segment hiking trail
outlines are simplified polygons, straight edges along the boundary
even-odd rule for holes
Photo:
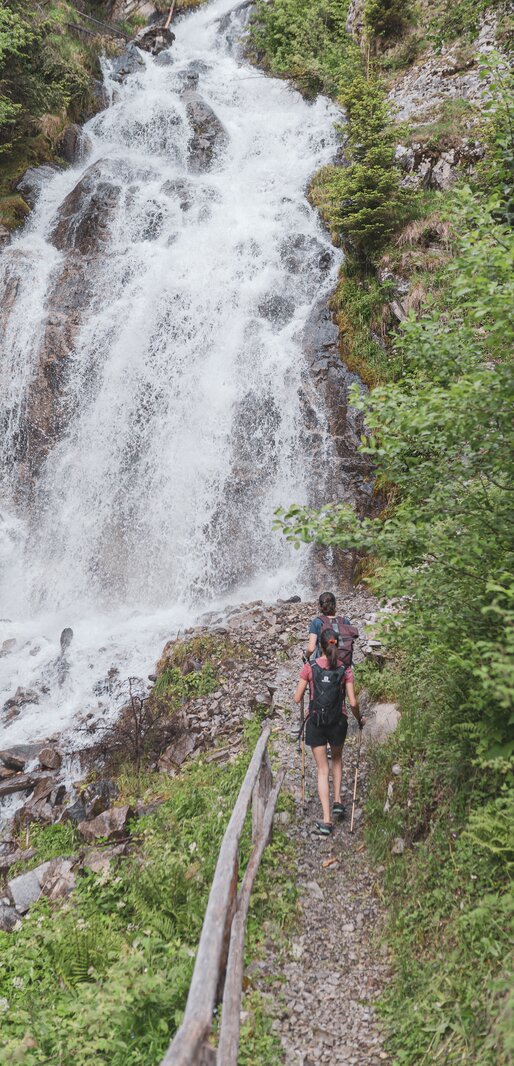
[[[294,868],[299,892],[300,915],[297,928],[285,946],[269,945],[265,958],[251,965],[252,976],[265,999],[267,1008],[274,1017],[273,1028],[281,1039],[286,1066],[309,1066],[313,1063],[354,1064],[360,1066],[378,1066],[389,1061],[374,1004],[388,979],[389,967],[386,948],[379,942],[383,914],[377,886],[376,869],[370,861],[363,836],[363,808],[369,771],[366,736],[374,732],[376,721],[373,705],[368,708],[360,764],[354,833],[349,835],[351,805],[358,735],[357,724],[350,713],[348,737],[343,752],[343,802],[346,806],[346,816],[328,840],[313,834],[315,820],[321,816],[314,764],[309,748],[306,752],[306,785],[305,806],[301,800],[301,757],[292,731],[297,728],[299,713],[291,702],[301,665],[301,653],[306,644],[305,634],[291,650],[289,662],[279,665],[276,677],[275,712],[283,722],[274,734],[274,751],[288,771],[283,789],[294,797],[294,814],[286,830],[295,848]],[[362,633],[371,598],[358,589],[344,595],[343,606]],[[316,612],[314,604],[301,604],[306,623]],[[288,816],[278,815],[278,821],[287,821]],[[270,992],[269,975],[275,975]],[[363,656],[356,645],[356,659]]]

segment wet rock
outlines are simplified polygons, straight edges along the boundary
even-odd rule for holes
[[[62,763],[62,756],[58,749],[52,746],[47,746],[41,750],[38,757],[42,768],[56,770],[60,768]]]
[[[12,652],[16,646],[17,643],[16,638],[10,638],[3,641],[0,650],[0,658],[4,657]]]
[[[9,751],[0,751],[0,763],[9,770],[18,771],[24,771],[26,760],[22,757],[15,754]]]
[[[84,160],[91,150],[92,146],[92,142],[89,136],[85,133],[81,127],[76,124],[71,124],[65,129],[61,139],[57,146],[57,149],[61,157],[68,163],[73,164]]]
[[[73,631],[70,627],[66,627],[62,632],[60,638],[60,643],[61,655],[63,655],[72,642],[73,636]]]
[[[30,805],[36,804],[41,800],[46,800],[50,795],[55,785],[55,777],[52,775],[47,775],[39,778],[35,785],[34,791],[31,797]]]
[[[112,76],[114,81],[122,82],[130,75],[135,73],[139,70],[144,69],[145,63],[138,49],[135,44],[130,43],[121,55],[113,58],[111,61]]]
[[[181,210],[187,212],[193,206],[195,198],[195,185],[185,179],[175,179],[164,182],[161,191],[169,196],[177,199]]]
[[[141,30],[137,35],[134,42],[139,49],[146,51],[155,56],[167,49],[171,47],[175,39],[174,33],[169,29],[165,29],[164,25],[160,24],[154,24]]]
[[[0,782],[0,798],[9,795],[22,791],[27,791],[33,788],[38,779],[38,774],[18,773]]]
[[[0,903],[0,931],[7,932],[11,932],[15,930],[20,920],[19,914],[14,907],[4,903]]]
[[[39,694],[34,690],[18,687],[13,697],[9,698],[4,704],[4,712],[14,711],[19,712],[22,706],[39,702]]]
[[[128,806],[116,807],[102,813],[92,820],[79,823],[78,830],[84,840],[91,841],[103,837],[107,839],[120,839],[126,836],[128,832],[128,823],[130,818],[134,816],[134,812],[132,808]]]
[[[292,234],[283,240],[280,247],[280,253],[283,264],[292,274],[300,274],[311,264],[324,271],[330,269],[333,259],[331,250],[314,237],[300,233]]]
[[[52,807],[53,808],[62,806],[65,800],[67,791],[65,784],[61,784],[52,790],[49,798],[49,802]]]
[[[121,194],[121,183],[116,180],[119,169],[116,164],[99,161],[88,168],[80,180],[60,206],[56,223],[51,234],[52,243],[60,250],[75,250],[84,255],[91,255],[101,250],[109,239],[109,224]]]
[[[276,294],[270,294],[259,302],[258,307],[259,314],[277,326],[281,327],[291,320],[295,311],[295,300]]]
[[[3,248],[7,247],[11,240],[11,234],[9,230],[4,225],[0,225],[0,253]]]
[[[23,175],[17,184],[16,189],[31,208],[34,208],[44,186],[61,168],[56,165],[45,164],[41,166],[28,168]]]
[[[217,154],[226,146],[228,139],[227,134],[222,124],[210,106],[193,90],[187,90],[183,95],[188,121],[192,129],[192,136],[189,143],[188,154],[189,168],[194,172],[202,172],[210,169],[214,162]]]
[[[110,103],[109,95],[105,86],[104,82],[98,79],[93,79],[90,83],[90,92],[91,106],[88,110],[90,115],[95,114],[107,108]]]
[[[52,866],[52,861],[48,861],[37,867],[33,870],[18,876],[7,883],[8,892],[18,912],[23,914],[29,909],[30,905],[38,900],[42,893],[42,883],[47,870]]]
[[[174,62],[173,57],[168,50],[160,53],[156,56],[155,61],[156,65],[165,67],[172,66]]]

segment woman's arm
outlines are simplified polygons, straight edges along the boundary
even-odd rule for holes
[[[352,712],[358,723],[361,729],[367,720],[361,715],[359,705],[356,697],[354,683],[353,681],[346,681],[346,692]]]
[[[306,656],[308,659],[312,655],[316,648],[318,638],[316,633],[310,633],[307,647],[306,652]]]
[[[297,705],[300,703],[308,684],[307,680],[301,678],[298,683],[296,691],[294,697],[294,701]]]

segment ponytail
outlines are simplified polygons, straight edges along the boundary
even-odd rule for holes
[[[320,642],[322,650],[329,662],[329,668],[334,670],[339,668],[338,655],[338,644],[339,640],[338,635],[333,629],[327,628],[321,632]]]

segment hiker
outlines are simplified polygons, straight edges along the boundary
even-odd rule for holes
[[[316,830],[320,836],[331,836],[334,827],[333,818],[344,818],[344,807],[341,801],[342,767],[342,751],[348,727],[348,714],[345,701],[346,694],[352,711],[361,730],[366,720],[361,714],[355,694],[352,666],[341,663],[339,635],[331,628],[326,627],[320,634],[321,654],[312,665],[309,661],[303,665],[294,698],[296,704],[300,704],[308,684],[310,691],[309,709],[305,725],[305,744],[311,747],[317,770],[318,793],[322,807],[323,821],[316,821]],[[326,745],[330,746],[332,758],[332,774],[334,797],[331,816],[330,802],[329,769]]]
[[[349,625],[349,618],[336,616],[336,600],[334,595],[328,591],[320,595],[318,601],[319,611],[319,615],[310,621],[308,646],[305,652],[305,658],[309,660],[314,652],[317,659],[322,654],[320,642],[320,637],[323,629],[330,627],[334,629],[337,634],[340,630],[340,626]]]

